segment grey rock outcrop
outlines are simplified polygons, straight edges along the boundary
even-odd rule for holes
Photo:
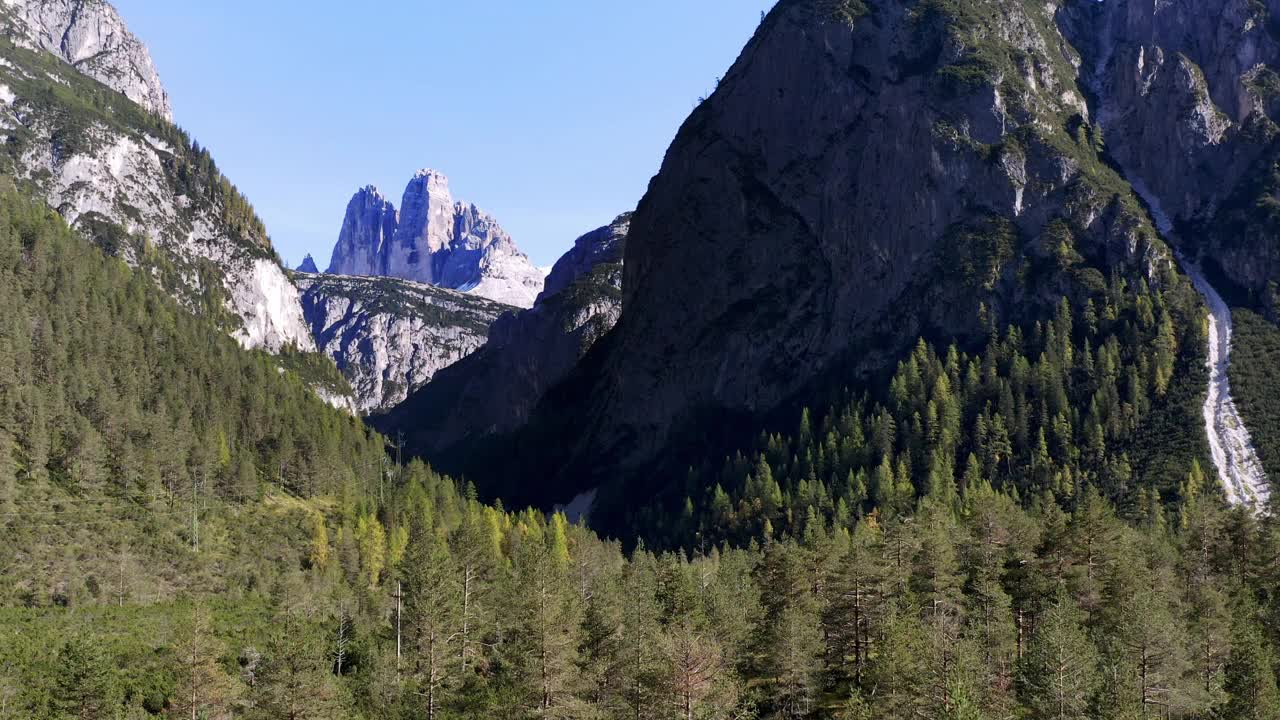
[[[573,247],[555,263],[547,277],[539,299],[546,299],[561,292],[570,285],[603,264],[620,264],[630,226],[632,214],[626,213],[616,218],[612,223],[584,235],[576,240]]]
[[[412,426],[413,441],[430,447],[431,454],[448,453],[485,438],[511,431],[523,424],[548,389],[565,378],[587,351],[617,323],[621,308],[622,256],[630,222],[630,212],[609,225],[583,235],[553,267],[547,286],[531,309],[505,313],[494,322],[482,349],[437,373],[434,379],[385,417],[374,419],[377,425],[389,427]]]
[[[313,257],[308,253],[296,269],[298,272],[314,274],[318,273],[319,271]]]
[[[7,16],[5,26],[6,35],[20,45],[49,52],[61,58],[82,73],[121,93],[142,107],[168,120],[172,119],[168,95],[160,80],[148,50],[129,30],[113,6],[104,0],[5,0],[0,8]]]
[[[490,324],[510,307],[476,296],[396,278],[298,273],[293,278],[302,291],[303,310],[320,350],[332,358],[351,386],[358,412],[368,413],[391,408],[433,377],[437,372],[472,353],[484,343]]]
[[[518,307],[530,307],[542,286],[543,276],[493,218],[472,204],[454,201],[445,175],[431,170],[422,170],[407,184],[399,211],[371,185],[357,192],[348,205],[340,235],[329,266],[329,273],[348,275],[375,275],[396,277],[467,292]]]

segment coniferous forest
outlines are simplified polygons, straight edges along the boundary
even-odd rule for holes
[[[1174,368],[1196,344],[1172,331],[1180,301],[1115,280],[1100,302],[1059,306],[1052,320],[994,333],[986,350],[975,355],[921,344],[898,368],[883,397],[859,396],[801,417],[793,433],[762,436],[759,451],[726,460],[709,492],[628,551],[557,515],[483,505],[471,490],[415,461],[401,468],[386,459],[384,440],[311,396],[301,381],[184,310],[146,278],[72,233],[55,213],[9,189],[0,202],[0,245],[6,313],[0,336],[4,456],[0,703],[5,717],[502,718],[1268,718],[1280,711],[1272,650],[1280,636],[1275,600],[1280,589],[1280,525],[1222,505],[1194,449],[1170,486],[1145,481],[1134,435],[1182,410]]]
[[[694,106],[635,211],[580,237],[552,268],[538,269],[489,214],[454,199],[442,173],[420,170],[397,208],[370,184],[351,199],[331,266],[370,271],[343,302],[305,299],[250,202],[178,125],[147,50],[105,0],[0,2],[0,720],[1280,720],[1280,524],[1267,494],[1280,470],[1280,179],[1280,74],[1275,4],[1251,1],[782,0],[761,17],[739,59]],[[467,75],[484,127],[524,111]],[[358,393],[407,388],[415,395],[383,416],[357,417]],[[422,303],[383,303],[388,289],[430,286]],[[453,316],[480,299],[496,319],[483,346],[479,315]]]

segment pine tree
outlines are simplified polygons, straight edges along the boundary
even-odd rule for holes
[[[818,628],[819,607],[808,583],[798,548],[788,543],[774,543],[767,549],[759,571],[761,584],[772,591],[764,596],[764,619],[761,626],[765,631],[760,638],[764,672],[772,682],[771,703],[781,718],[800,718],[806,716],[814,706],[819,688],[823,642]]]
[[[445,699],[457,680],[461,656],[456,647],[459,638],[462,615],[461,590],[458,583],[460,575],[442,537],[428,525],[429,520],[415,518],[405,559],[402,563],[405,635],[412,690],[423,717],[433,720],[438,717]]]
[[[326,720],[335,715],[339,705],[329,672],[329,665],[322,643],[312,627],[294,611],[286,611],[276,618],[273,634],[257,669],[250,697],[253,709],[249,716],[263,720]]]
[[[90,636],[81,636],[65,642],[58,652],[54,667],[48,711],[54,718],[76,718],[80,720],[93,720],[114,716],[121,703],[121,694],[116,675],[98,642]]]
[[[1224,684],[1227,700],[1218,711],[1218,716],[1224,720],[1262,720],[1280,717],[1280,697],[1273,668],[1273,658],[1268,651],[1247,603],[1242,603],[1236,610],[1232,624],[1230,657],[1225,666]]]
[[[930,709],[928,687],[928,670],[926,666],[929,655],[928,641],[920,619],[899,602],[892,602],[877,624],[878,647],[869,669],[867,682],[874,701],[875,716],[888,718],[928,716]]]
[[[576,670],[580,645],[582,606],[579,594],[574,591],[567,561],[553,524],[550,534],[536,515],[524,519],[513,531],[512,571],[507,591],[513,600],[511,609],[515,627],[506,651],[522,694],[521,705],[526,712],[546,717],[564,715],[581,705],[577,695],[579,677]]]
[[[661,717],[663,709],[659,699],[665,692],[666,675],[662,666],[667,649],[660,622],[662,609],[657,597],[658,587],[656,559],[641,548],[623,571],[619,647],[620,687],[621,703],[627,717],[640,719]]]
[[[1018,690],[1021,700],[1034,717],[1046,720],[1084,720],[1089,717],[1089,701],[1097,684],[1097,651],[1082,627],[1079,611],[1062,599],[1048,608],[1038,620],[1026,653],[1020,663]]]
[[[461,605],[458,647],[460,670],[463,675],[479,661],[482,624],[486,617],[489,591],[501,559],[500,549],[491,536],[494,528],[488,516],[478,503],[472,503],[466,510],[459,528],[450,539],[459,577],[458,581]]]

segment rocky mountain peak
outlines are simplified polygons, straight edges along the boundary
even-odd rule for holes
[[[304,259],[297,268],[297,271],[305,273],[314,274],[319,272],[318,268],[311,254],[307,254]]]
[[[387,275],[385,253],[395,233],[399,222],[399,215],[394,205],[373,186],[368,185],[356,192],[348,203],[338,241],[334,249],[328,269],[328,273],[346,275]]]
[[[406,186],[401,203],[401,218],[390,253],[387,257],[387,274],[439,285],[431,258],[434,254],[449,247],[453,240],[455,221],[455,209],[447,178],[431,170],[419,170]]]
[[[449,178],[443,173],[430,168],[422,168],[415,172],[413,177],[413,181],[420,181],[427,192],[434,192],[449,193]]]
[[[3,0],[2,10],[6,35],[17,44],[33,49],[45,50],[61,58],[82,73],[114,89],[149,111],[172,121],[172,116],[168,95],[161,82],[147,47],[130,32],[114,7],[104,0]]]
[[[349,203],[328,271],[333,274],[390,276],[471,293],[517,307],[530,307],[541,289],[543,276],[494,218],[471,203],[455,201],[450,190],[448,177],[436,170],[418,170],[406,186],[399,210],[372,185],[359,190]]]

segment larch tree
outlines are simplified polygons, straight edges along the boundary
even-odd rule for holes
[[[170,716],[176,719],[183,718],[212,720],[227,717],[234,694],[234,685],[219,665],[218,657],[224,649],[211,633],[209,613],[198,605],[194,605],[190,616],[184,620],[175,635],[173,646],[176,674],[178,681],[170,708]]]

